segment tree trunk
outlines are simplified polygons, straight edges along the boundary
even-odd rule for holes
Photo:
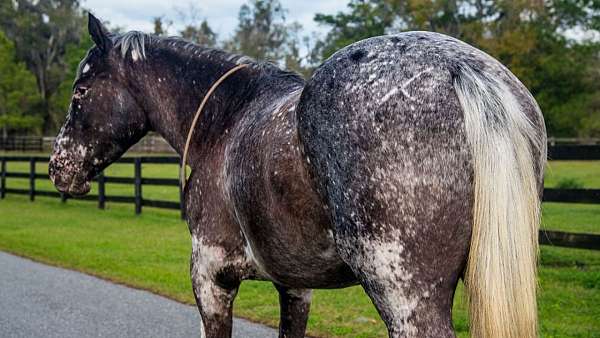
[[[54,124],[52,117],[50,113],[50,103],[49,105],[50,94],[47,88],[47,74],[46,69],[41,63],[36,67],[37,69],[38,87],[42,101],[42,108],[44,122],[43,127],[42,133],[45,135],[53,131]]]

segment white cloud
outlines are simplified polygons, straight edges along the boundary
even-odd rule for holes
[[[171,1],[157,0],[84,0],[82,5],[103,20],[108,21],[113,25],[122,27],[126,30],[139,30],[149,32],[153,29],[152,19],[162,15],[175,22],[170,33],[174,34],[181,26],[180,19],[176,9],[187,10],[192,0],[175,0]],[[202,0],[192,2],[200,11],[200,18],[206,18],[211,26],[219,35],[221,39],[226,38],[231,35],[237,24],[238,11],[241,5],[247,1],[241,0]],[[305,33],[310,33],[314,31],[323,32],[323,28],[318,26],[313,20],[315,13],[322,13],[331,14],[346,8],[347,0],[307,0],[301,1],[281,0],[282,6],[288,10],[287,18],[289,22],[298,21],[304,28]]]

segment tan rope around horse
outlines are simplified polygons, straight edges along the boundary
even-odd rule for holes
[[[182,191],[184,191],[186,184],[186,167],[187,155],[191,141],[191,139],[193,132],[206,103],[212,94],[221,83],[231,75],[239,70],[244,68],[248,66],[248,64],[241,64],[235,67],[234,67],[227,72],[223,75],[211,86],[209,90],[204,97],[197,111],[196,112],[187,136],[182,159],[180,171],[180,182]]]

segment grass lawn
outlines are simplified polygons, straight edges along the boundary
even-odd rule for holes
[[[550,161],[546,169],[545,176],[545,187],[556,187],[562,181],[569,179],[574,180],[584,188],[591,188],[600,189],[600,161]]]
[[[91,202],[73,201],[63,204],[56,199],[40,198],[31,204],[25,196],[8,195],[6,199],[0,201],[0,250],[11,252],[48,263],[82,271],[118,282],[153,291],[186,303],[193,303],[188,267],[190,242],[187,226],[179,219],[179,212],[146,208],[141,216],[133,217],[133,205],[107,203],[107,210],[97,210]],[[600,251],[594,251],[549,247],[542,247],[541,251],[539,312],[542,337],[600,337]],[[369,299],[358,286],[339,290],[315,290],[309,323],[309,333],[317,336],[360,337],[385,336],[385,329]],[[545,203],[543,225],[547,229],[600,233],[600,205]],[[263,282],[244,282],[235,304],[235,315],[276,326],[279,311],[276,292],[271,284]],[[600,172],[598,162],[587,162],[591,169],[584,165],[570,167],[564,163],[553,162],[548,175],[547,185],[552,186],[564,178],[577,178],[588,188],[600,188],[600,184],[593,172]],[[454,323],[459,336],[466,337],[468,331],[466,309],[460,287],[454,305]],[[177,177],[177,165],[144,165],[143,172],[146,177]],[[144,187],[145,198],[176,200],[178,192],[176,187]],[[116,165],[108,170],[107,175],[133,176],[133,165]],[[107,186],[108,193],[133,195],[133,186],[113,184]],[[27,164],[9,163],[9,171],[27,171]],[[27,187],[26,180],[8,179],[9,187]],[[43,189],[52,189],[49,183],[39,180],[36,185]],[[44,166],[40,165],[38,171],[45,172]]]

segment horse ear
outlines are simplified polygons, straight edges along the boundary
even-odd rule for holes
[[[99,19],[98,19],[92,14],[88,12],[88,30],[91,37],[94,42],[99,49],[103,52],[108,52],[112,47],[112,41],[109,36],[108,30],[104,26]]]

